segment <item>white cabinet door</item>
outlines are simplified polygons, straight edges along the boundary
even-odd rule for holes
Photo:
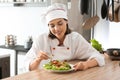
[[[10,54],[10,76],[14,76],[15,74],[15,51],[13,50],[0,48],[0,56],[7,55],[5,54]]]
[[[17,74],[21,74],[25,72],[24,64],[24,60],[25,58],[26,52],[19,52],[18,54],[17,67]]]

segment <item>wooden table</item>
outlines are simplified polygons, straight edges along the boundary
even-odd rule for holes
[[[41,69],[42,70],[36,70],[32,71],[22,74],[11,77],[4,79],[1,80],[120,80],[120,68],[119,63],[120,61],[111,61],[111,60],[107,58],[106,61],[106,65],[102,67],[96,67],[83,71],[77,71],[66,73],[55,73],[47,72]],[[71,63],[73,64],[77,61],[73,61]]]

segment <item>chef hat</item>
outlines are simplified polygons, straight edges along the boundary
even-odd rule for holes
[[[63,18],[68,19],[67,16],[67,9],[65,5],[60,3],[57,3],[53,4],[47,8],[47,10],[44,16],[46,16],[43,18],[45,18],[47,25],[51,20],[59,18]]]

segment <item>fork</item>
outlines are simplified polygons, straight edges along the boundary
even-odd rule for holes
[[[49,46],[50,48],[50,52],[52,53],[49,53],[49,56],[51,62],[53,59],[53,55],[54,57],[51,46]]]
[[[53,56],[55,56],[51,53],[50,55],[50,52],[48,56],[50,59],[51,62],[53,60]]]

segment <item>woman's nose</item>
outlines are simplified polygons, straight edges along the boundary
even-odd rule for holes
[[[56,25],[55,28],[55,30],[59,30],[60,28],[60,27]]]

